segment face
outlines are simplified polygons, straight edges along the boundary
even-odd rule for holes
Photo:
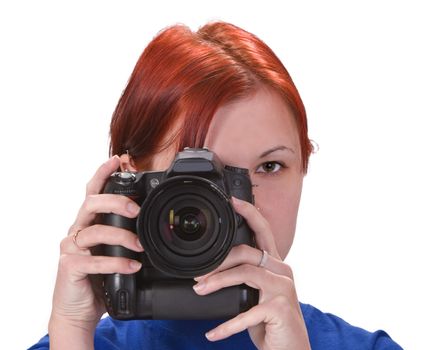
[[[277,93],[265,87],[260,87],[253,95],[219,108],[215,114],[207,134],[205,146],[217,154],[224,164],[249,169],[255,197],[255,205],[270,224],[280,256],[284,259],[288,253],[293,241],[304,175],[301,169],[301,155],[298,134],[293,115],[289,107]],[[168,168],[175,155],[175,150],[169,149],[157,155],[154,160],[153,165],[154,170],[164,170]]]

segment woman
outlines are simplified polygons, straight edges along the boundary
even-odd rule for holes
[[[302,186],[312,148],[308,136],[304,106],[289,74],[270,48],[252,34],[227,23],[210,23],[194,33],[184,26],[174,26],[163,31],[151,42],[140,57],[112,118],[110,154],[115,155],[101,166],[87,186],[87,196],[68,235],[61,243],[61,254],[49,326],[50,344],[52,349],[124,349],[252,348],[265,349],[401,349],[383,331],[371,333],[349,325],[337,317],[322,313],[310,305],[299,304],[290,266],[284,263],[293,241]],[[208,148],[217,154],[224,164],[249,169],[255,200],[254,205],[233,198],[232,203],[236,212],[243,216],[255,234],[256,248],[243,245],[234,247],[221,265],[209,274],[196,278],[195,293],[205,295],[228,286],[246,284],[259,290],[259,304],[228,321],[116,321],[110,318],[99,321],[105,310],[98,284],[91,276],[95,274],[136,273],[142,267],[139,262],[125,258],[90,255],[90,248],[102,244],[123,246],[136,252],[142,252],[143,248],[135,234],[126,230],[93,223],[97,213],[113,213],[132,218],[138,217],[140,207],[128,197],[101,193],[107,179],[117,169],[133,171],[157,170],[162,171],[168,168],[177,152],[187,146]],[[45,349],[49,340],[47,335],[31,349]]]

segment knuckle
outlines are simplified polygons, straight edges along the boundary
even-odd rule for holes
[[[123,244],[127,239],[127,232],[123,229],[118,228],[114,227],[113,229],[113,227],[106,231],[109,233],[107,233],[109,241],[113,244]]]
[[[109,167],[108,161],[107,161],[103,163],[99,166],[97,173],[96,172],[95,176],[101,173],[103,173],[107,171],[108,171]]]
[[[86,185],[85,189],[86,191],[86,196],[87,196],[92,192],[93,182],[91,179]]]
[[[254,267],[253,265],[247,263],[240,265],[241,271],[241,273],[245,274],[249,274],[253,273]]]
[[[131,201],[128,197],[122,195],[114,194],[102,194],[103,198],[103,199],[107,204],[110,209],[111,212],[115,211],[116,212],[121,212],[125,213],[127,211],[126,208],[127,204]]]
[[[117,195],[117,199],[115,199],[115,203],[119,210],[121,210],[126,213],[128,211],[127,209],[128,203],[129,205],[132,201],[132,200],[125,196]]]
[[[87,195],[82,205],[82,208],[85,212],[90,213],[92,210],[93,203],[95,196],[96,195],[89,194],[91,195]]]
[[[280,288],[281,294],[279,295],[287,299],[285,300],[293,299],[297,299],[297,294],[294,282],[289,277],[285,276],[280,276],[280,283],[281,287]]]
[[[89,203],[88,205],[89,200],[89,196],[87,196],[84,200],[81,206],[81,211],[88,212],[89,208]]]
[[[237,323],[243,322],[248,315],[250,315],[251,310],[247,310],[249,311],[243,312],[237,315],[235,319]]]
[[[78,226],[76,222],[74,222],[70,227],[68,231],[67,235],[70,235],[77,231],[77,230],[81,228],[79,227]]]
[[[118,196],[122,202],[122,204],[125,210],[127,210],[127,208],[126,208],[128,204],[135,204],[135,202],[131,199],[127,197],[122,195],[118,195]]]
[[[117,232],[114,232],[115,235],[120,242],[125,243],[123,242],[128,242],[132,239],[131,234],[130,232],[123,229],[118,229]]]
[[[226,324],[223,324],[219,327],[216,329],[216,333],[220,336],[223,337],[225,335],[230,333],[231,329],[231,325],[228,323],[224,323]],[[237,320],[239,316],[236,316],[236,318]]]
[[[101,257],[93,256],[90,263],[92,266],[92,270],[95,271],[100,271],[103,266],[102,258]]]
[[[67,272],[71,271],[74,261],[73,256],[68,254],[61,254],[60,258],[59,259],[59,264],[60,270],[66,271]]]
[[[289,301],[287,297],[283,294],[282,294],[275,296],[272,300],[272,302],[271,302],[274,307],[278,309],[282,309],[288,307],[289,305]]]
[[[242,201],[241,203],[241,207],[244,212],[246,213],[250,213],[250,212],[253,206],[253,208],[255,208],[252,204],[246,201]]]
[[[117,270],[120,272],[127,273],[134,272],[130,266],[131,266],[132,259],[122,258],[118,258],[117,263],[116,261]]]
[[[69,244],[70,237],[66,236],[68,237],[63,238],[60,243],[59,245],[60,247],[60,252],[61,254],[66,251],[67,248]]]
[[[102,242],[102,240],[105,236],[105,232],[103,232],[102,228],[103,226],[99,224],[94,224],[88,228],[89,232],[88,235],[89,235],[97,242]]]
[[[248,246],[244,244],[241,244],[235,247],[235,252],[236,256],[239,260],[243,260],[247,255],[248,254],[247,250]]]

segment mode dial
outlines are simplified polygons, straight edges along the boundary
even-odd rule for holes
[[[130,172],[116,172],[114,175],[115,180],[119,183],[125,185],[131,184],[135,182],[136,178],[135,174]]]

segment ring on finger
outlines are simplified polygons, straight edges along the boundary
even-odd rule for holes
[[[80,247],[77,241],[77,239],[79,234],[82,230],[83,229],[79,229],[73,234],[72,238],[73,242],[76,246],[78,248],[81,250],[84,250],[85,248]]]
[[[260,261],[258,265],[256,266],[263,268],[266,266],[269,254],[268,253],[266,250],[262,250],[262,256]]]

